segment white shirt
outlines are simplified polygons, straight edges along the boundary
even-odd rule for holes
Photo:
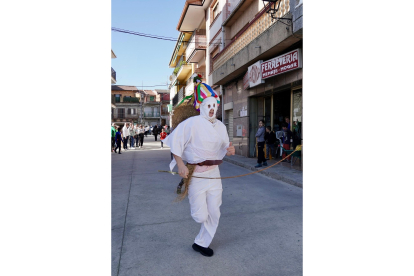
[[[172,153],[180,157],[184,160],[190,163],[199,163],[208,160],[222,160],[226,154],[229,146],[229,139],[226,127],[222,122],[217,120],[214,124],[203,117],[199,115],[190,118],[180,123],[171,134],[166,137],[163,141],[164,144],[170,147]],[[172,171],[176,164],[175,158],[174,157],[170,165],[170,170]]]
[[[129,130],[125,125],[123,128],[123,135],[124,137],[128,137],[130,135]]]

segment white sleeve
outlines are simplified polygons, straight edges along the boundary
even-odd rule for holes
[[[185,148],[188,143],[190,142],[192,133],[191,124],[188,119],[179,124],[171,134],[166,137],[163,141],[164,144],[168,146],[173,154],[182,157]],[[174,157],[172,161],[170,164],[170,170],[172,171],[176,164],[175,158]]]
[[[221,124],[219,129],[219,133],[222,138],[222,143],[219,155],[223,157],[220,158],[223,159],[225,155],[226,157],[227,151],[228,146],[229,148],[229,143],[230,143],[228,134],[226,126],[223,124]]]

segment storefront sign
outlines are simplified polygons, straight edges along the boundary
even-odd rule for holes
[[[293,70],[297,69],[302,68],[302,56],[301,49],[297,49],[292,51],[264,62],[261,65],[261,70],[262,74],[261,75],[262,79],[265,79],[271,77]]]
[[[243,85],[244,89],[250,88],[249,87],[249,71],[247,71],[243,78]]]
[[[262,60],[260,60],[248,67],[249,86],[250,88],[261,84],[265,82],[263,80],[262,82],[261,66]]]
[[[243,106],[241,110],[239,110],[239,117],[243,117],[247,116],[247,107]]]

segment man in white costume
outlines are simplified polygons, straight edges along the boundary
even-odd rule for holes
[[[170,147],[174,157],[170,164],[171,172],[177,163],[178,168],[178,172],[180,176],[186,179],[190,176],[190,180],[188,188],[188,196],[191,208],[191,215],[195,221],[202,224],[199,234],[195,238],[192,248],[203,255],[209,257],[214,254],[213,250],[209,248],[218,226],[220,215],[220,207],[222,203],[222,184],[221,179],[213,179],[193,178],[192,176],[211,178],[220,177],[220,172],[218,167],[225,155],[235,155],[235,147],[231,145],[225,125],[220,121],[215,118],[219,103],[217,94],[208,86],[198,79],[196,85],[202,85],[202,89],[208,93],[195,93],[196,109],[199,105],[200,115],[189,118],[179,124],[169,136],[164,140],[164,144]],[[193,175],[189,174],[189,170],[182,160],[186,161],[191,165],[195,165]],[[206,90],[206,85],[209,90]]]

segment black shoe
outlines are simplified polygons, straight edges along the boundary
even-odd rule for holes
[[[267,166],[268,165],[266,160],[264,163],[263,161],[263,166]]]
[[[121,152],[118,153],[121,154]]]
[[[214,253],[212,249],[203,247],[200,246],[195,243],[192,246],[192,247],[195,251],[199,252],[204,256],[210,257],[213,256]]]
[[[117,153],[116,149],[114,152]]]

